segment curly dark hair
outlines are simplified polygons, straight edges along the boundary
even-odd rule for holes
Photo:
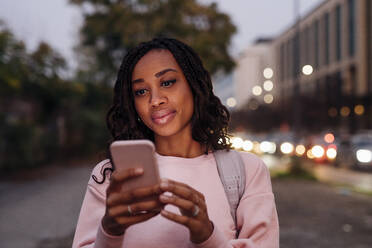
[[[139,117],[135,109],[132,88],[132,72],[138,61],[151,50],[156,49],[164,49],[170,51],[182,70],[193,94],[194,106],[194,112],[191,121],[193,139],[204,145],[206,154],[210,151],[225,149],[229,150],[231,146],[227,132],[230,115],[227,109],[213,92],[213,88],[209,72],[204,67],[200,58],[192,48],[184,43],[178,40],[170,38],[154,38],[153,40],[141,43],[136,47],[128,51],[121,64],[114,87],[114,92],[113,103],[108,112],[106,117],[106,121],[108,128],[111,133],[113,140],[124,140],[147,139],[154,141],[154,133],[143,122],[139,121]]]

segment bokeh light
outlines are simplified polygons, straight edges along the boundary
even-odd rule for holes
[[[239,137],[233,137],[231,140],[232,146],[233,148],[238,149],[242,148],[243,144],[243,140]]]
[[[285,142],[281,144],[280,149],[283,154],[289,154],[293,152],[294,148],[293,144],[292,144],[288,142]]]
[[[310,65],[305,65],[304,67],[303,65],[302,71],[304,75],[311,75],[313,72],[313,67]]]
[[[297,156],[301,156],[305,153],[306,149],[305,146],[300,144],[301,145],[297,145],[295,149],[296,154]]]
[[[270,80],[266,80],[263,85],[264,90],[269,91],[271,91],[273,88],[273,82]]]
[[[266,94],[264,97],[264,102],[268,104],[271,104],[273,102],[273,98],[274,99],[272,94]]]
[[[354,110],[355,114],[359,115],[363,115],[365,110],[363,105],[356,105],[354,108]]]
[[[350,114],[350,108],[346,106],[343,106],[340,111],[341,116],[346,117]]]
[[[247,140],[246,139],[243,143],[243,147],[242,145],[243,150],[248,152],[253,150],[253,143],[251,141]]]
[[[335,107],[331,107],[330,109],[329,107],[328,114],[330,117],[336,117],[338,112],[336,108]]]
[[[260,150],[265,153],[269,153],[271,154],[275,153],[276,149],[276,147],[275,143],[267,141],[264,141],[260,143]]]
[[[259,86],[254,86],[252,90],[252,93],[257,96],[261,95],[262,93],[262,88]]]
[[[335,139],[333,134],[331,133],[327,133],[326,135],[325,133],[324,140],[325,142],[330,143],[334,142],[334,138]]]
[[[326,155],[328,159],[332,160],[336,158],[337,154],[337,150],[335,148],[331,147],[327,149]]]
[[[358,151],[357,149],[356,156],[358,161],[362,163],[368,163],[372,161],[372,152],[370,150],[364,149],[359,149]]]
[[[314,159],[315,157],[312,152],[312,149],[309,149],[306,154],[309,159]]]
[[[314,145],[316,146],[313,146],[311,150],[313,155],[314,155],[315,158],[319,158],[323,157],[325,152],[323,147],[319,145]]]
[[[261,154],[262,152],[260,148],[260,143],[256,141],[254,141],[253,144],[253,152],[257,154]]]
[[[271,79],[272,78],[274,73],[272,69],[268,67],[269,68],[265,68],[263,72],[264,77],[267,79]]]
[[[232,97],[231,97],[227,99],[226,104],[230,107],[235,107],[237,103],[236,99]]]

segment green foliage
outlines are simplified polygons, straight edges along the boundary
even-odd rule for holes
[[[236,32],[236,28],[232,23],[229,16],[223,13],[219,12],[215,3],[208,6],[202,5],[194,0],[70,0],[70,2],[79,5],[83,9],[90,9],[85,11],[83,25],[81,29],[81,43],[78,51],[84,56],[80,68],[87,81],[96,82],[111,83],[116,75],[122,58],[127,50],[135,46],[140,42],[149,40],[157,36],[166,36],[180,39],[193,47],[202,58],[207,69],[212,73],[222,70],[229,71],[233,68],[234,63],[228,52],[228,48],[232,35]]]
[[[112,88],[65,79],[62,76],[66,68],[66,61],[47,44],[42,42],[34,52],[29,53],[22,42],[15,39],[11,32],[0,25],[0,138],[0,171],[8,170],[15,170],[19,168],[32,168],[53,160],[68,156],[80,156],[104,149],[108,136],[105,126],[105,113],[111,98]]]

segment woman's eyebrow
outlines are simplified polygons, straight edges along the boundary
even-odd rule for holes
[[[159,77],[170,71],[177,72],[177,70],[170,68],[166,68],[168,69],[165,69],[161,71],[156,73],[155,76],[158,77]]]
[[[144,81],[144,79],[140,78],[135,80],[134,81],[133,79],[132,84],[137,83],[145,82]]]
[[[155,76],[158,78],[165,74],[166,73],[170,71],[177,72],[177,70],[170,68],[166,68],[168,69],[165,69],[161,71],[156,73]],[[138,83],[144,82],[144,79],[142,78],[138,78],[140,79],[136,79],[132,81],[132,84],[137,83]]]

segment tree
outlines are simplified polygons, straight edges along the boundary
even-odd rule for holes
[[[112,89],[103,85],[88,84],[64,79],[62,74],[66,68],[66,63],[63,57],[45,42],[41,42],[35,51],[28,52],[23,42],[15,38],[11,31],[0,22],[0,153],[0,172],[22,168],[31,168],[59,158],[73,155],[80,156],[103,149],[108,138],[108,133],[105,127],[104,116],[111,98]]]
[[[157,36],[166,36],[180,39],[193,47],[202,58],[206,67],[212,74],[220,70],[228,72],[233,68],[234,63],[228,52],[228,48],[232,35],[236,32],[236,28],[232,23],[229,16],[219,11],[215,2],[208,6],[202,5],[195,0],[70,0],[71,3],[78,5],[84,10],[84,21],[81,31],[81,40],[77,50],[82,55],[83,59],[80,63],[80,75],[84,75],[86,81],[102,82],[106,84],[112,83],[122,59],[127,50],[135,46],[140,42],[149,40]]]

